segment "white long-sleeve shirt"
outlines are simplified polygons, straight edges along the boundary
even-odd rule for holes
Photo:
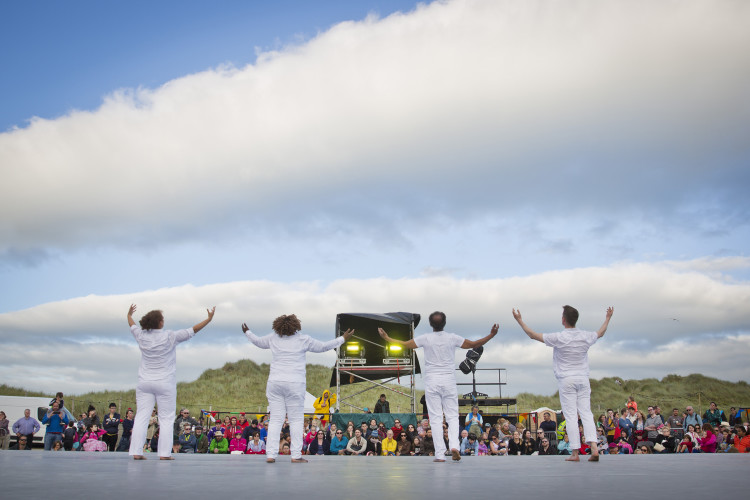
[[[161,329],[143,331],[138,325],[134,325],[129,328],[133,336],[137,342],[141,351],[141,359],[138,372],[139,380],[157,381],[164,380],[173,380],[176,375],[176,345],[187,340],[196,335],[192,328],[174,331]]]
[[[249,341],[259,348],[270,349],[272,353],[272,359],[268,381],[289,382],[306,382],[306,352],[321,353],[336,348],[344,343],[344,337],[340,336],[333,340],[326,342],[321,342],[309,336],[298,332],[291,336],[280,336],[274,332],[263,337],[259,337],[248,330],[245,334]]]

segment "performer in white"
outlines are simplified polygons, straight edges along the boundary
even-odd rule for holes
[[[164,330],[164,318],[162,312],[158,310],[151,311],[142,317],[139,328],[132,317],[137,307],[131,304],[127,317],[131,332],[138,344],[141,354],[136,391],[136,399],[137,411],[134,422],[129,453],[136,460],[145,460],[143,452],[149,420],[156,402],[158,409],[158,417],[161,430],[158,443],[158,454],[161,460],[174,460],[171,456],[176,405],[176,345],[188,340],[207,325],[214,317],[215,307],[207,310],[208,318],[188,329],[178,330]]]
[[[597,434],[590,402],[591,390],[589,380],[588,350],[606,331],[613,312],[613,307],[607,308],[605,321],[597,332],[584,331],[575,327],[579,314],[575,308],[568,305],[563,306],[562,323],[565,329],[561,332],[540,334],[532,330],[523,322],[520,310],[513,309],[513,316],[528,336],[553,348],[553,370],[558,382],[560,402],[566,422],[566,428],[572,452],[567,461],[579,461],[579,451],[581,444],[578,426],[578,416],[580,415],[584,430],[584,439],[590,445],[591,453],[588,461],[598,461]]]
[[[489,335],[476,341],[468,340],[456,334],[444,332],[446,317],[443,312],[437,311],[430,314],[429,321],[434,333],[421,335],[407,341],[393,340],[382,328],[378,329],[380,336],[388,342],[411,349],[424,348],[424,362],[422,366],[422,372],[425,389],[425,397],[430,425],[434,436],[435,462],[444,462],[446,449],[442,435],[443,414],[448,424],[449,444],[453,460],[460,461],[458,397],[455,375],[455,352],[456,348],[471,349],[484,345],[497,334],[500,325],[494,324]]]
[[[306,351],[320,353],[339,347],[354,334],[354,329],[348,330],[342,335],[328,342],[321,342],[307,335],[300,334],[301,324],[295,314],[278,316],[273,323],[274,333],[261,337],[255,336],[243,322],[242,329],[249,341],[259,348],[271,349],[272,355],[266,394],[269,403],[270,415],[266,453],[268,463],[274,463],[278,454],[281,429],[286,415],[289,422],[291,442],[291,462],[296,463],[308,462],[302,456],[304,401],[306,390]]]

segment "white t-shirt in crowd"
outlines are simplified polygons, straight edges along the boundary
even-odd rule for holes
[[[321,342],[309,336],[298,332],[291,336],[280,336],[274,332],[263,337],[259,337],[248,330],[245,334],[249,341],[259,348],[270,349],[272,353],[272,359],[268,381],[291,382],[306,382],[306,351],[320,353],[336,348],[344,343],[344,337],[340,336],[333,340],[326,342]]]
[[[442,331],[425,334],[414,338],[416,345],[424,349],[424,361],[422,365],[422,372],[425,381],[436,380],[450,380],[455,381],[455,350],[461,347],[465,339],[457,334],[449,333]]]
[[[138,325],[132,325],[130,329],[141,350],[141,359],[138,374],[140,380],[156,381],[174,379],[176,372],[176,345],[189,339],[196,334],[192,328],[176,331],[160,329],[143,331]]]
[[[557,379],[575,376],[589,377],[588,349],[598,340],[598,335],[596,332],[584,331],[577,328],[568,328],[561,332],[549,333],[543,334],[543,339],[545,344],[553,348],[553,370]]]

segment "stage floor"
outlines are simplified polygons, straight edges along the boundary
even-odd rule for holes
[[[311,457],[308,464],[292,464],[283,456],[274,464],[266,464],[264,456],[212,455],[175,455],[175,461],[162,461],[150,454],[147,461],[133,461],[126,453],[47,452],[34,450],[29,452],[0,451],[0,496],[4,499],[55,497],[98,498],[119,498],[124,494],[131,498],[169,498],[192,499],[248,497],[277,498],[354,498],[358,500],[416,498],[520,498],[547,493],[559,498],[590,498],[598,494],[611,498],[638,498],[645,494],[680,498],[743,498],[748,493],[745,478],[750,468],[750,454],[603,456],[600,463],[568,463],[558,456],[492,457],[465,457],[459,462],[433,463],[431,457]]]

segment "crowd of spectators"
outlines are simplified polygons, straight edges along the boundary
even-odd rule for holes
[[[605,454],[636,454],[750,452],[749,423],[744,422],[734,407],[727,416],[713,401],[702,417],[689,405],[682,411],[675,407],[666,418],[657,405],[647,407],[648,417],[639,409],[633,398],[629,398],[627,405],[619,411],[609,409],[597,419],[598,451]],[[128,407],[123,418],[114,403],[110,403],[108,412],[101,420],[92,405],[76,422],[69,418],[60,392],[52,401],[41,422],[31,417],[30,410],[11,427],[4,412],[0,411],[0,447],[9,450],[12,432],[16,439],[11,449],[28,450],[36,433],[45,425],[44,449],[52,451],[129,451],[134,412]],[[443,439],[448,444],[448,426],[444,421],[436,434],[425,418],[417,425],[402,426],[399,418],[390,429],[369,411],[361,422],[349,421],[344,428],[316,417],[304,420],[303,452],[309,455],[432,456],[435,452],[434,439]],[[487,422],[475,406],[465,418],[460,438],[460,454],[467,456],[568,455],[572,452],[565,423],[553,421],[551,412],[545,412],[529,427],[501,417],[493,423]],[[174,453],[265,454],[268,437],[268,416],[250,420],[244,414],[228,415],[218,422],[208,415],[210,424],[206,425],[192,417],[188,409],[182,408],[172,427]],[[150,418],[144,450],[156,452],[161,431],[155,409]],[[289,425],[285,420],[280,436],[280,454],[289,455],[291,445]],[[387,402],[382,395],[378,407],[387,413]],[[581,454],[589,454],[589,445],[582,440]],[[583,435],[583,426],[578,422],[578,432]]]

